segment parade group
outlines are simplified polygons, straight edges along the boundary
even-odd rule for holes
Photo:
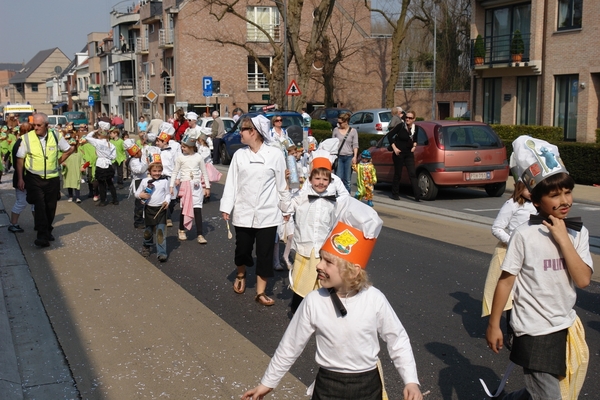
[[[246,291],[247,267],[255,267],[257,304],[270,307],[276,302],[264,292],[275,270],[290,269],[291,308],[294,315],[259,385],[243,394],[242,399],[261,399],[275,388],[303,350],[312,335],[316,334],[318,374],[309,391],[313,399],[387,399],[379,357],[381,337],[405,386],[403,396],[407,399],[422,399],[414,356],[408,335],[384,294],[370,284],[366,268],[383,223],[373,207],[373,185],[377,178],[367,150],[351,158],[352,168],[358,172],[357,192],[351,196],[347,182],[332,171],[346,138],[333,137],[318,143],[310,136],[300,147],[289,139],[277,114],[271,120],[259,115],[239,119],[238,128],[243,146],[233,154],[218,207],[229,229],[230,221],[235,234],[235,278],[232,289],[239,295]],[[589,247],[589,233],[581,222],[568,217],[574,184],[554,145],[524,135],[515,140],[510,165],[516,180],[514,193],[501,210],[491,231],[500,240],[490,264],[485,286],[482,316],[490,316],[486,338],[491,351],[510,348],[510,361],[523,367],[526,388],[503,396],[507,399],[576,399],[585,378],[589,356],[581,322],[573,309],[577,288],[589,285],[593,268]],[[130,178],[130,196],[134,196],[133,225],[142,230],[142,253],[146,258],[155,250],[159,262],[168,261],[167,228],[173,226],[175,208],[179,205],[177,238],[183,242],[195,224],[195,239],[200,245],[208,243],[202,232],[202,205],[211,197],[211,185],[223,178],[213,164],[211,137],[197,127],[198,114],[188,111],[186,131],[177,133],[178,123],[163,122],[157,133],[143,131],[131,138],[118,127],[101,120],[95,129],[70,125],[50,130],[46,114],[35,113],[29,122],[0,127],[3,170],[14,170],[15,204],[11,212],[9,232],[23,232],[17,220],[28,204],[33,208],[37,247],[49,247],[55,239],[52,226],[61,187],[67,190],[69,202],[81,203],[83,185],[98,206],[118,205],[117,191]],[[506,334],[500,330],[500,320],[505,310],[510,321]],[[504,395],[502,385],[491,396]],[[279,242],[286,244],[281,259]],[[554,158],[540,157],[542,150]]]

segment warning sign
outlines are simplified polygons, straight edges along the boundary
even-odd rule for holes
[[[292,80],[286,92],[286,95],[289,96],[297,96],[301,95],[301,91],[300,91],[298,86],[294,79]]]

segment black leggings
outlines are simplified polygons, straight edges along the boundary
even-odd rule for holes
[[[112,180],[113,179],[98,179],[98,187],[100,199],[101,202],[106,202],[106,194],[107,186],[110,191],[112,197],[112,201],[115,202],[117,201],[117,196],[116,189]]]
[[[196,231],[197,235],[202,235],[202,208],[194,208],[194,217],[196,225]],[[179,225],[179,230],[183,230],[185,229],[184,225],[184,221],[183,208],[181,211]]]

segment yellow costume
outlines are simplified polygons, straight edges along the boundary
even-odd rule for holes
[[[366,162],[361,162],[352,166],[353,170],[357,172],[357,191],[354,197],[360,200],[372,201],[373,197],[374,186],[377,182],[376,170],[371,161]]]

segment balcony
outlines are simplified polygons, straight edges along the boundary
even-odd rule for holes
[[[159,0],[147,0],[141,2],[140,14],[140,18],[143,24],[148,24],[153,23],[159,21],[162,16],[162,10],[163,12],[162,4],[162,0],[158,1]]]
[[[399,75],[399,79],[396,85],[396,89],[399,90],[406,89],[410,90],[421,89],[426,89],[431,90],[433,86],[433,78],[434,80],[433,72],[400,72]]]
[[[268,42],[269,40],[267,36],[257,27],[253,25],[248,24],[247,29],[247,42]],[[261,26],[275,42],[280,42],[282,37],[282,29],[281,25],[275,24],[268,24]]]
[[[167,76],[163,78],[162,86],[162,90],[161,94],[164,96],[168,97],[175,96],[175,89],[174,85],[175,81],[175,78],[171,76]]]
[[[260,73],[249,73],[247,76],[248,81],[247,84],[247,91],[269,91],[269,84],[267,79],[264,74]]]
[[[136,40],[136,42],[135,53],[141,55],[147,55],[149,52],[148,40],[144,38],[140,37],[139,36]]]
[[[173,47],[174,39],[174,34],[173,29],[160,29],[159,32],[159,48],[164,49],[172,48]]]
[[[516,67],[523,66],[529,66],[530,56],[530,44],[531,34],[522,34],[522,38],[524,43],[524,50],[521,61],[518,62],[513,60],[511,53],[511,45],[514,34],[509,35],[504,35],[488,37],[484,37],[484,45],[486,50],[486,54],[482,65],[475,65],[474,49],[475,47],[475,40],[471,40],[471,61],[470,59],[471,68],[481,68],[482,66],[491,68],[497,65]]]
[[[136,93],[140,96],[144,96],[150,89],[150,80],[148,79],[141,79],[139,80],[138,81],[138,85]]]

